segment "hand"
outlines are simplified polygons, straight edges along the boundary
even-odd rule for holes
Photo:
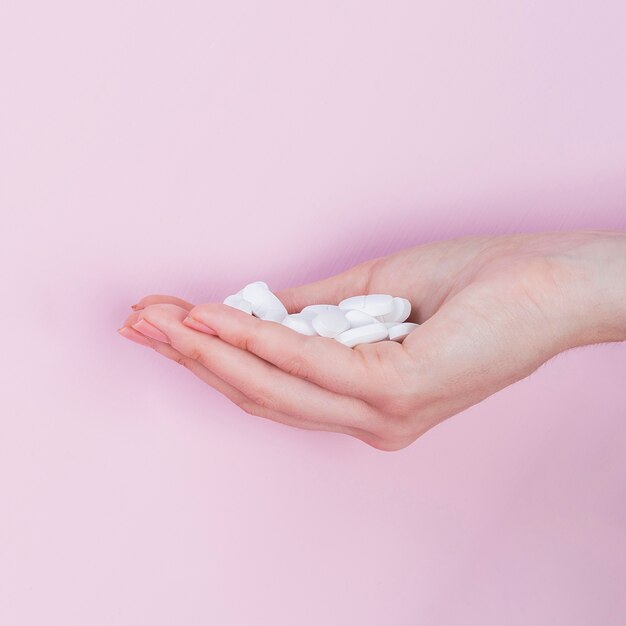
[[[626,339],[626,236],[622,233],[577,232],[489,237],[469,237],[424,245],[365,262],[337,276],[277,293],[291,314],[313,303],[336,303],[348,296],[367,293],[388,293],[410,299],[413,309],[410,320],[422,324],[401,344],[389,341],[348,348],[329,338],[303,336],[277,323],[260,320],[222,304],[194,305],[170,296],[149,296],[142,299],[119,332],[183,365],[249,413],[301,428],[328,430],[351,435],[380,450],[400,450],[435,425],[510,384],[525,377],[557,353],[577,345]]]

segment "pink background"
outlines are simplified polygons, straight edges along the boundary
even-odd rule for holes
[[[401,453],[383,453],[341,435],[300,431],[247,415],[173,363],[118,337],[115,331],[139,296],[155,292],[175,293],[197,302],[219,299],[251,280],[264,279],[277,289],[334,273],[364,259],[426,241],[468,234],[584,228],[626,228],[625,5],[622,0],[599,2],[181,2],[4,0],[0,5],[0,251],[3,311],[0,442],[0,624],[7,626],[323,625],[626,624],[626,429],[625,346],[612,343],[562,354],[531,376],[438,427]]]

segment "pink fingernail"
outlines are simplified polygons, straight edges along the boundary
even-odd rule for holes
[[[217,335],[216,331],[211,328],[203,323],[196,320],[188,316],[183,321],[183,323],[193,329],[204,333],[213,335]]]
[[[152,339],[165,343],[169,343],[168,337],[161,331],[153,325],[143,319],[142,319],[132,325],[132,329],[133,328],[144,335]]]
[[[150,345],[145,336],[131,328],[123,327],[117,330],[121,336],[141,345],[150,346]]]

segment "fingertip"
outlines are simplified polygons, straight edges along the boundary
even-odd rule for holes
[[[129,327],[123,326],[116,331],[124,338],[144,346],[150,347],[150,344],[147,338],[140,333]]]
[[[165,302],[159,302],[153,304],[145,305],[140,315],[143,318],[154,320],[162,320],[167,321],[173,318],[181,321],[189,314],[188,310],[175,303]]]
[[[167,343],[170,343],[178,337],[180,333],[186,331],[186,327],[182,323],[189,312],[174,304],[160,303],[146,306],[144,310],[137,314],[138,322],[130,325],[135,329],[145,334],[153,339]]]
[[[216,331],[204,323],[197,320],[190,316],[188,316],[182,320],[182,323],[192,329],[207,334],[213,335],[217,335]]]
[[[189,311],[194,305],[183,299],[173,296],[162,294],[151,294],[141,298],[137,303],[131,305],[131,309],[135,311],[139,311],[153,305],[164,304],[174,305]]]
[[[133,329],[149,338],[166,343],[170,343],[169,339],[165,333],[152,323],[151,323],[144,319],[141,319],[132,325]]]

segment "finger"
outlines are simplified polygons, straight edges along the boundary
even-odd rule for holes
[[[364,433],[351,428],[335,424],[329,424],[322,421],[294,417],[281,412],[264,407],[253,401],[242,392],[224,381],[197,361],[180,353],[169,344],[154,341],[154,350],[169,359],[185,367],[201,380],[222,394],[246,413],[299,429],[335,432],[356,437],[363,440],[371,445],[371,441],[377,441],[371,435],[363,439]]]
[[[277,297],[281,300],[290,313],[298,312],[310,304],[336,304],[350,296],[368,293],[368,288],[374,266],[378,259],[373,259],[360,264],[337,275],[307,284],[282,290],[276,293]]]
[[[298,419],[278,411],[273,411],[254,402],[244,394],[218,377],[194,359],[187,357],[168,344],[147,337],[133,329],[130,325],[137,322],[140,318],[139,312],[129,316],[125,326],[119,329],[121,335],[139,343],[152,348],[165,357],[182,365],[188,369],[201,380],[221,393],[245,412],[257,416],[296,428],[308,430],[318,430],[349,435],[358,439],[369,445],[382,450],[386,449],[386,443],[383,438],[364,430],[349,427],[338,424],[330,424],[317,420]]]
[[[153,304],[172,304],[180,307],[189,310],[194,306],[193,304],[174,296],[155,294],[142,297],[136,304],[131,305],[131,308],[136,311],[139,311]]]
[[[184,355],[168,344],[148,337],[133,329],[132,325],[140,320],[140,313],[134,313],[126,320],[125,325],[118,329],[121,335],[144,346],[150,347],[163,356],[185,367],[201,380],[221,393],[245,412],[293,427],[309,430],[320,430],[341,433],[361,438],[362,433],[339,425],[330,425],[319,421],[299,419],[287,415],[278,411],[272,411],[255,403],[244,394],[218,377],[195,360]]]
[[[370,374],[361,353],[356,352],[329,338],[304,336],[278,323],[265,321],[221,304],[213,303],[196,306],[189,313],[187,324],[199,330],[204,326],[213,331],[223,340],[231,345],[254,354],[292,376],[307,380],[319,386],[334,392],[355,397],[362,397],[369,386],[368,381]]]
[[[328,425],[339,425],[374,432],[380,418],[377,412],[366,403],[358,399],[340,395],[318,386],[306,380],[290,375],[253,354],[229,344],[218,337],[201,333],[184,325],[182,321],[186,315],[185,311],[171,305],[153,305],[143,310],[141,318],[168,336],[171,345],[183,354],[196,360],[223,380],[245,394],[250,399],[263,407],[299,418],[321,422]]]

